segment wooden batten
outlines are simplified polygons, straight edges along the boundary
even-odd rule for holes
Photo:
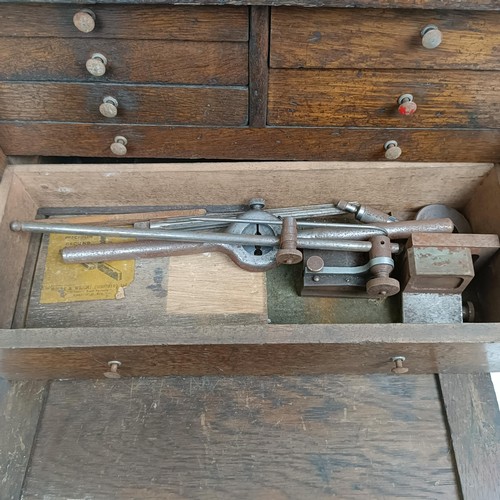
[[[0,181],[1,179],[4,171],[7,165],[7,157],[0,147]]]

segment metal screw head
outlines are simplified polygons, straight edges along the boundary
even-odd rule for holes
[[[248,203],[249,207],[254,210],[262,210],[265,206],[265,200],[261,198],[252,198]]]
[[[308,258],[306,264],[307,269],[311,272],[320,272],[324,267],[324,260],[319,256],[313,255]]]

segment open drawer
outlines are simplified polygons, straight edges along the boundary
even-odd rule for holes
[[[111,360],[119,360],[121,376],[144,376],[222,374],[390,373],[392,356],[405,356],[410,373],[500,371],[500,254],[474,279],[482,309],[482,323],[429,325],[390,323],[355,324],[355,319],[341,323],[268,322],[264,319],[248,321],[243,316],[236,322],[197,320],[182,314],[161,325],[117,326],[112,317],[106,326],[74,326],[56,327],[50,322],[32,327],[26,323],[26,301],[32,291],[33,257],[29,252],[30,234],[10,232],[10,221],[34,219],[41,208],[57,209],[59,213],[74,213],[75,207],[130,207],[131,213],[141,207],[240,205],[257,196],[267,199],[267,208],[328,203],[334,198],[355,199],[376,207],[399,212],[411,212],[430,203],[443,203],[463,210],[477,233],[500,233],[500,169],[491,164],[345,163],[329,162],[265,162],[261,163],[48,165],[14,166],[7,169],[0,188],[0,376],[11,378],[92,378],[102,376]]]

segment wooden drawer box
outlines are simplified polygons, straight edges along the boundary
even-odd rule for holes
[[[264,196],[271,207],[327,202],[332,196],[358,199],[375,206],[408,211],[436,201],[462,208],[477,232],[496,233],[500,232],[500,170],[489,164],[327,163],[257,163],[116,165],[42,165],[9,167],[0,186],[0,298],[0,375],[12,378],[48,378],[99,377],[106,369],[108,361],[116,359],[122,361],[122,376],[153,376],[173,374],[389,373],[391,356],[404,355],[411,373],[500,371],[500,318],[498,308],[500,297],[500,254],[476,280],[485,323],[444,325],[368,324],[295,324],[242,323],[230,325],[196,321],[182,316],[162,326],[125,327],[77,328],[24,328],[23,303],[30,290],[30,263],[26,261],[30,238],[28,234],[10,232],[10,221],[33,219],[42,206],[71,211],[71,207],[158,206],[219,204],[240,204],[255,196]]]

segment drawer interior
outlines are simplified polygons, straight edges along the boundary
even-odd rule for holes
[[[251,272],[253,282],[230,276],[221,288],[229,290],[227,304],[233,304],[238,293],[244,306],[241,312],[220,308],[215,315],[195,316],[189,313],[189,297],[179,298],[175,318],[158,319],[163,313],[161,286],[156,301],[140,303],[119,321],[113,320],[113,301],[96,301],[85,305],[75,303],[53,308],[40,308],[34,301],[44,274],[43,260],[36,264],[29,249],[35,235],[10,232],[9,223],[14,220],[32,220],[40,213],[67,214],[108,211],[115,207],[133,212],[145,207],[242,206],[255,196],[265,198],[268,208],[328,203],[334,198],[352,199],[408,217],[421,207],[433,203],[443,203],[459,209],[469,218],[475,232],[499,234],[500,228],[500,189],[498,168],[491,164],[469,164],[309,162],[230,163],[39,165],[21,165],[8,168],[0,188],[1,241],[0,260],[0,341],[10,345],[7,374],[32,377],[32,372],[21,370],[18,356],[28,353],[39,374],[54,374],[53,364],[41,370],[32,342],[59,345],[58,354],[81,356],[84,343],[106,343],[104,359],[96,358],[101,366],[110,355],[110,345],[192,342],[204,344],[260,342],[297,342],[288,337],[310,338],[309,342],[354,342],[358,346],[366,342],[423,342],[428,334],[452,342],[460,337],[465,342],[471,328],[484,328],[479,325],[438,326],[420,331],[421,341],[413,330],[420,325],[401,325],[399,300],[322,299],[314,297],[298,298],[293,287],[293,272],[279,268],[267,273],[267,298],[262,293],[263,278]],[[499,322],[498,303],[500,299],[500,259],[498,255],[475,279],[470,288],[480,300],[483,323]],[[176,270],[180,290],[194,277],[192,265],[209,266],[205,260]],[[154,287],[156,270],[167,262],[153,259],[140,266],[149,276]],[[238,365],[232,358],[228,358],[233,370],[259,371],[259,363]],[[130,371],[131,375],[173,373],[157,367]],[[429,365],[419,367],[424,373],[435,370],[438,357],[435,352]],[[253,303],[244,300],[249,289],[257,290]],[[206,288],[214,287],[218,276],[209,275]],[[57,376],[74,376],[68,365]],[[381,363],[362,370],[386,370]],[[306,371],[325,369],[308,362]],[[181,373],[193,373],[193,366],[181,367]],[[32,311],[22,306],[23,300],[29,303],[30,293]],[[335,369],[349,372],[350,368],[340,364]],[[89,376],[90,368],[85,367],[80,375]],[[179,373],[179,362],[176,357],[174,373]],[[13,349],[17,341],[27,349]],[[201,362],[194,371],[206,370]],[[323,340],[314,339],[315,335],[324,336]],[[481,329],[476,339],[484,333]]]

